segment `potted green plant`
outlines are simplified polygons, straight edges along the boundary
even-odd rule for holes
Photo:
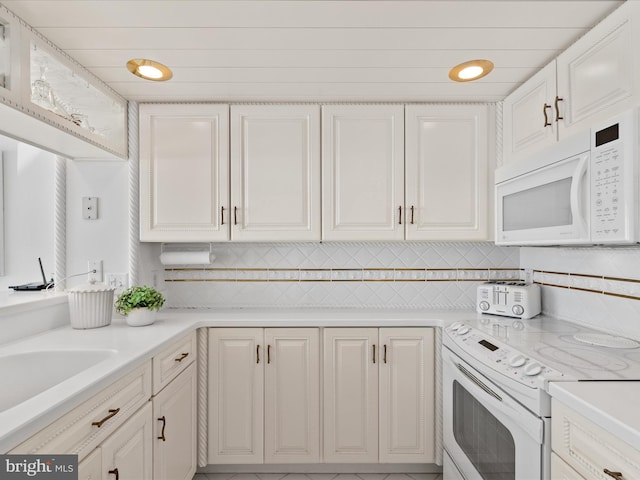
[[[154,288],[145,286],[133,286],[126,289],[123,293],[118,296],[115,305],[116,312],[126,317],[127,324],[131,326],[142,326],[151,324],[155,321],[156,313],[164,304],[165,300],[163,295]]]

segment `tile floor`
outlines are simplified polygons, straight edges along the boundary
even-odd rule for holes
[[[392,473],[340,474],[319,474],[315,473],[303,474],[290,473],[286,474],[275,474],[271,473],[267,474],[259,473],[255,474],[249,473],[199,473],[194,476],[193,480],[442,480],[442,474],[433,473],[414,473],[408,474]]]

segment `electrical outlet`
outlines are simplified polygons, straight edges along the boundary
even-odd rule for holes
[[[116,288],[114,294],[118,295],[122,293],[128,286],[128,274],[124,273],[105,273],[107,286]]]
[[[88,260],[88,269],[90,272],[88,275],[88,279],[89,283],[93,283],[102,282],[103,278],[103,271],[102,260]]]
[[[533,282],[533,270],[529,268],[525,268],[524,271],[524,282],[528,284],[534,283]]]

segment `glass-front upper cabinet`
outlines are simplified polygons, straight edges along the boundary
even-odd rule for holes
[[[88,157],[114,157],[127,158],[127,101],[72,58],[28,25],[4,6],[0,5],[0,133],[37,145],[45,149],[71,158]]]
[[[120,156],[125,156],[127,152],[127,105],[125,100],[120,97],[107,86],[93,77],[89,72],[62,53],[54,50],[46,42],[30,34],[30,41],[23,44],[23,49],[28,47],[28,87],[23,90],[23,102],[38,114],[75,134],[101,146]]]

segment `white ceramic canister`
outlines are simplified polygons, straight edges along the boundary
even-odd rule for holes
[[[101,283],[95,283],[93,284],[87,284],[72,288],[68,290],[68,294],[71,326],[75,329],[85,329],[96,328],[110,325],[112,317],[114,292],[115,287],[111,287]]]

